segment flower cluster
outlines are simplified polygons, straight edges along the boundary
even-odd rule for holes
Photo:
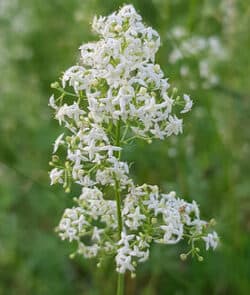
[[[126,6],[117,13],[115,13],[106,18],[105,17],[95,18],[93,22],[93,28],[101,37],[101,41],[85,44],[80,47],[81,55],[79,65],[73,66],[66,71],[62,78],[62,87],[71,86],[76,94],[85,98],[88,102],[88,108],[89,116],[96,122],[100,124],[113,122],[114,123],[120,119],[125,123],[130,125],[133,129],[134,133],[141,136],[153,136],[157,138],[161,138],[182,132],[182,120],[178,118],[173,112],[174,98],[168,95],[167,91],[169,87],[168,79],[164,78],[164,75],[159,65],[154,63],[155,54],[159,47],[160,43],[160,38],[157,32],[151,28],[144,25],[132,6]],[[185,112],[191,109],[186,107]],[[69,108],[66,104],[65,108]]]
[[[81,53],[79,64],[68,69],[63,75],[61,83],[57,82],[52,85],[60,94],[56,97],[52,95],[49,103],[55,112],[55,117],[66,130],[55,141],[51,164],[53,168],[50,173],[51,184],[60,183],[68,193],[72,183],[78,184],[82,189],[81,195],[75,199],[76,207],[66,209],[57,229],[61,238],[77,244],[76,252],[87,258],[96,257],[100,262],[109,255],[115,257],[117,272],[122,273],[129,271],[134,274],[137,264],[148,259],[151,243],[175,244],[185,238],[192,242],[192,248],[189,252],[200,258],[195,242],[204,241],[207,249],[216,247],[219,238],[213,233],[208,233],[210,223],[201,220],[198,207],[195,202],[189,203],[176,197],[174,192],[162,194],[157,186],[144,185],[140,186],[136,185],[129,175],[129,165],[121,160],[122,146],[138,137],[150,141],[154,138],[164,138],[182,132],[182,119],[176,116],[188,112],[192,107],[192,100],[185,93],[182,100],[173,90],[170,96],[168,92],[169,84],[158,64],[154,64],[155,54],[161,42],[157,32],[143,24],[140,16],[130,4],[121,8],[118,12],[106,17],[94,18],[93,28],[101,37],[100,41],[86,44],[80,47]]]
[[[184,79],[190,80],[188,85],[192,88],[197,88],[200,83],[203,88],[209,88],[214,86],[218,84],[219,80],[219,76],[216,72],[216,64],[220,61],[224,61],[227,55],[224,47],[221,41],[217,36],[213,36],[207,37],[195,35],[190,36],[187,30],[183,27],[174,27],[169,34],[170,40],[173,40],[174,48],[170,53],[169,58],[169,62],[173,64],[177,64],[179,67],[180,74]],[[200,81],[198,85],[192,77],[192,73],[196,73]],[[197,83],[198,81],[196,77]]]

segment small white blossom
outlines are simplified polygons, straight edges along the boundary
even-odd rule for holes
[[[61,144],[65,143],[64,142],[62,139],[64,135],[64,133],[63,133],[60,135],[59,136],[55,141],[53,151],[53,153],[57,153],[56,152]]]
[[[78,121],[81,114],[82,116],[85,112],[79,108],[79,106],[76,102],[73,105],[69,105],[65,104],[60,108],[59,107],[55,117],[59,122],[60,126],[63,121],[64,123],[67,117],[76,120],[74,121]]]
[[[59,170],[58,168],[55,168],[51,170],[50,173],[51,185],[58,183],[63,183],[63,179],[62,176],[64,172],[63,170]]]
[[[146,219],[146,217],[145,215],[140,213],[140,208],[141,207],[137,206],[134,211],[133,213],[129,213],[127,216],[126,225],[131,229],[136,229],[142,224],[141,220],[142,221]]]
[[[99,229],[95,226],[93,230],[92,239],[93,240],[97,241],[98,243],[101,239],[101,235],[104,231],[103,229]]]
[[[178,135],[180,133],[182,133],[182,119],[179,119],[175,116],[170,116],[169,119],[168,124],[166,128],[167,135],[169,136],[173,134]]]
[[[184,109],[180,112],[182,113],[186,113],[188,112],[192,109],[193,103],[193,101],[191,100],[189,95],[184,94],[183,98],[184,97],[185,105]]]
[[[205,241],[206,246],[206,250],[209,250],[209,248],[215,249],[216,247],[217,249],[219,238],[216,232],[211,232],[213,233],[209,233],[206,237],[201,238]]]
[[[56,110],[57,109],[57,105],[55,103],[54,94],[50,96],[49,101],[49,106]]]

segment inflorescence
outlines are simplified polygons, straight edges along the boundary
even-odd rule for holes
[[[51,86],[59,92],[58,96],[51,95],[49,104],[54,109],[55,117],[66,130],[55,141],[51,164],[53,168],[50,173],[51,184],[61,183],[67,193],[74,182],[82,187],[81,195],[75,199],[75,207],[65,209],[57,230],[61,238],[77,244],[76,252],[86,258],[96,257],[99,265],[106,256],[114,257],[117,271],[122,274],[129,270],[134,276],[137,264],[148,259],[152,242],[164,244],[175,244],[186,238],[192,250],[180,256],[183,260],[190,254],[202,260],[197,245],[198,241],[204,241],[207,249],[216,248],[218,241],[217,232],[211,232],[210,227],[214,222],[207,222],[201,219],[199,209],[195,201],[191,203],[177,197],[175,192],[162,193],[156,185],[136,185],[129,175],[129,165],[121,159],[123,146],[138,138],[150,143],[154,138],[161,139],[182,133],[182,118],[178,117],[192,108],[192,101],[188,95],[177,96],[175,88],[170,94],[168,81],[159,65],[155,63],[155,55],[160,45],[160,38],[157,32],[150,27],[146,27],[132,5],[126,5],[116,12],[107,17],[94,18],[92,28],[100,37],[99,41],[85,44],[80,47],[81,56],[78,64],[65,71],[60,82],[54,82]]]

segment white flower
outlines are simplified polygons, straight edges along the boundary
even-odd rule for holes
[[[62,176],[64,172],[63,170],[59,170],[58,168],[55,168],[51,170],[50,173],[51,185],[58,183],[63,183],[63,179]]]
[[[124,247],[128,249],[129,247],[129,241],[133,239],[134,237],[134,235],[127,235],[126,232],[123,231],[121,234],[121,238],[118,243],[118,245],[124,245]]]
[[[163,225],[159,227],[164,231],[164,233],[163,242],[167,244],[175,244],[179,242],[182,238],[183,234],[183,228],[182,224],[178,227],[180,228],[175,228],[175,226],[174,225],[170,223],[169,225]]]
[[[82,229],[84,225],[89,225],[89,224],[86,220],[84,215],[80,215],[78,219],[72,222],[72,225],[76,226],[78,231],[80,232]]]
[[[55,117],[59,122],[60,126],[62,122],[65,122],[65,117],[67,117],[76,120],[74,121],[79,121],[79,118],[81,114],[82,116],[85,112],[79,108],[79,106],[75,101],[73,105],[69,105],[65,104],[61,107],[57,109],[57,112]]]
[[[141,207],[137,206],[134,211],[133,213],[129,213],[125,222],[127,226],[131,229],[136,229],[142,224],[141,220],[142,221],[146,219],[146,217],[145,215],[140,213],[140,208]]]
[[[145,205],[147,205],[148,209],[153,210],[154,210],[156,216],[158,214],[159,210],[159,196],[158,194],[150,193],[149,197],[150,198],[142,203]]]
[[[191,100],[189,95],[185,94],[183,96],[185,102],[185,106],[183,110],[182,109],[181,113],[185,113],[189,112],[192,108],[193,104],[193,101]]]
[[[66,82],[69,81],[69,85],[74,87],[74,88],[77,93],[79,89],[82,81],[83,82],[84,81],[83,78],[85,70],[83,67],[79,66],[74,66],[70,68],[64,73],[62,80],[62,85],[64,89],[66,86]]]
[[[180,133],[182,133],[182,119],[179,119],[175,116],[169,116],[169,119],[168,124],[166,128],[167,137],[168,136],[169,136],[173,134],[178,135]]]
[[[99,242],[101,239],[101,233],[105,232],[104,231],[103,229],[99,229],[95,226],[93,230],[92,239],[93,240],[95,240]]]
[[[103,196],[102,192],[99,189],[95,187],[93,188],[83,187],[82,189],[82,193],[79,198],[79,200],[84,200],[88,201],[91,200],[102,200]]]
[[[91,258],[96,257],[100,248],[97,244],[94,244],[90,246],[87,246],[82,243],[79,243],[78,252],[78,253],[83,255],[86,258]]]
[[[63,231],[67,230],[70,226],[70,219],[68,218],[64,218],[60,221],[59,228],[59,229]]]
[[[63,133],[60,135],[59,136],[55,141],[54,145],[53,152],[54,153],[58,150],[59,146],[65,142],[62,140],[62,139],[64,135],[64,133]]]
[[[57,109],[57,105],[55,103],[54,94],[50,96],[49,101],[49,106],[56,110]]]
[[[65,238],[67,237],[71,243],[72,240],[77,240],[78,238],[79,237],[75,234],[77,234],[77,230],[75,228],[71,228],[71,227],[66,230],[64,238]]]
[[[127,271],[134,272],[135,268],[132,263],[132,259],[130,255],[126,253],[127,254],[122,253],[122,251],[119,251],[115,258],[116,259],[117,271],[117,272],[121,273],[125,273]]]
[[[210,246],[213,250],[218,247],[219,238],[216,232],[214,230],[213,232],[208,234],[207,236],[202,238],[205,242],[206,246],[206,250],[209,250]]]

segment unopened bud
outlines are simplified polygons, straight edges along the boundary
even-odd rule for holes
[[[183,262],[184,261],[187,259],[187,254],[183,253],[181,255],[180,253],[180,258]]]
[[[160,68],[159,64],[155,64],[154,66],[154,70],[157,74],[158,73],[160,72]]]
[[[121,32],[122,28],[122,26],[120,25],[116,25],[114,29],[116,30],[114,31]]]
[[[176,94],[178,90],[175,86],[173,89],[173,94]]]
[[[70,136],[66,136],[65,140],[66,138],[66,142],[70,143],[71,139],[71,137]]]
[[[157,222],[157,218],[153,217],[152,219],[151,217],[151,222],[152,224],[156,224]]]
[[[55,89],[60,87],[60,84],[57,82],[53,82],[52,84],[51,82],[51,86],[50,84],[51,88],[55,88]]]
[[[149,47],[153,48],[155,46],[155,42],[151,41],[147,44],[149,44]]]
[[[140,87],[139,94],[144,95],[146,94],[147,90],[145,87]]]
[[[53,163],[54,162],[58,162],[59,161],[59,157],[57,155],[53,155],[52,158]]]
[[[131,277],[132,279],[136,277],[136,274],[135,273],[131,273]]]
[[[215,226],[216,225],[216,221],[213,217],[209,222],[209,223],[211,226]]]
[[[98,84],[98,79],[93,79],[92,82],[92,84],[95,88]]]

